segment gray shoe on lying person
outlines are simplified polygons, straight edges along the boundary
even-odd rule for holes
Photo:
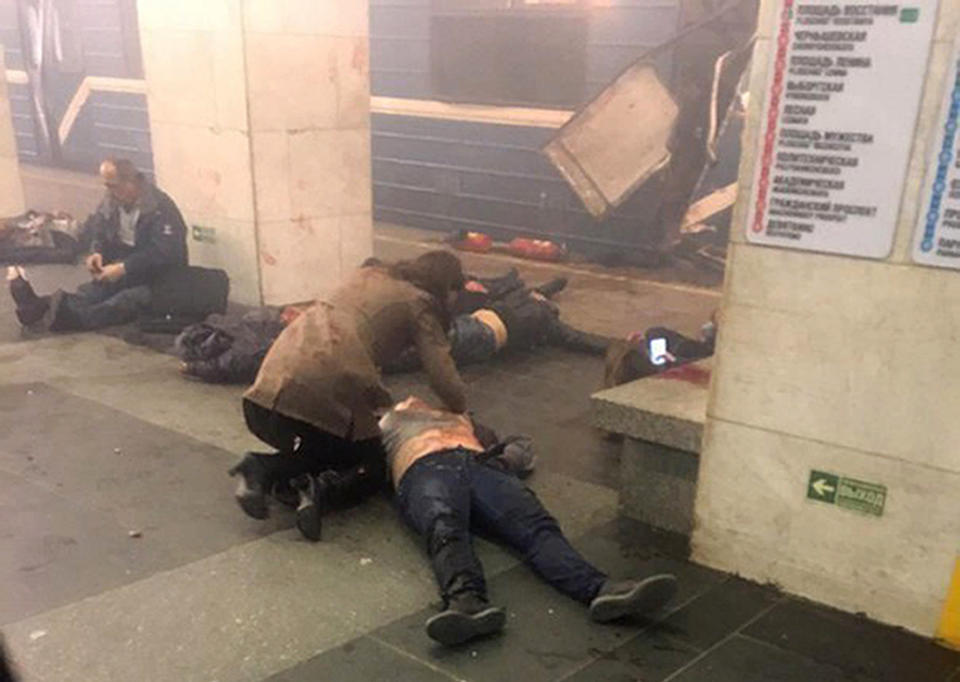
[[[668,574],[659,574],[640,580],[613,581],[607,580],[589,606],[590,618],[596,622],[604,623],[630,616],[642,616],[651,614],[663,608],[676,595],[677,583],[675,576]]]
[[[494,634],[501,631],[505,625],[506,617],[504,609],[492,606],[479,595],[469,593],[452,598],[447,609],[429,619],[426,624],[426,631],[430,638],[444,645],[453,646],[464,643],[473,639]]]

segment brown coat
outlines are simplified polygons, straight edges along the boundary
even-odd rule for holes
[[[272,345],[263,362],[256,380],[243,397],[265,408],[307,423],[334,435],[351,440],[363,440],[380,435],[374,410],[391,405],[391,397],[380,381],[380,367],[412,344],[416,347],[433,389],[451,411],[462,412],[466,409],[465,387],[451,358],[449,342],[436,314],[429,294],[376,268],[365,268],[358,271],[326,301],[318,301],[288,326]]]

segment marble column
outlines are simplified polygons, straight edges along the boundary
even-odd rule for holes
[[[191,256],[195,263],[224,267],[231,275],[234,300],[246,303],[278,304],[309,300],[336,286],[342,277],[372,252],[369,111],[368,14],[365,0],[138,0],[157,183],[176,198],[192,227]]]
[[[751,85],[751,106],[744,140],[739,201],[733,219],[717,352],[701,461],[693,543],[695,560],[840,608],[931,635],[937,632],[947,604],[952,576],[956,570],[960,521],[960,459],[956,452],[960,436],[957,339],[960,328],[960,271],[919,266],[911,257],[911,242],[925,201],[921,189],[934,143],[943,132],[936,126],[960,20],[960,0],[941,1],[891,255],[874,260],[760,246],[745,240],[764,101],[770,50],[775,48],[782,1],[764,0]],[[809,492],[816,479],[831,487],[820,489],[853,499],[870,484],[885,487],[881,515],[857,513]],[[854,487],[825,479],[819,471],[857,481]],[[938,3],[925,3],[923,11],[931,11]]]
[[[20,173],[15,136],[13,128],[12,115],[5,77],[0,79],[0,217],[8,217],[22,213],[25,209],[24,193]],[[5,73],[4,50],[0,45],[0,74]]]

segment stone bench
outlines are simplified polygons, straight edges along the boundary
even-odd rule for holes
[[[591,399],[593,425],[608,432],[623,436],[620,485],[620,508],[623,515],[654,527],[689,537],[693,528],[693,511],[712,360],[707,359],[662,374],[642,379],[594,394]]]

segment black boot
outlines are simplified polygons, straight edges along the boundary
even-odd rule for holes
[[[25,278],[23,270],[17,266],[11,266],[8,268],[7,279],[11,295],[17,308],[26,307],[31,307],[39,303],[41,299],[35,292],[29,281]]]
[[[448,607],[442,612],[430,618],[426,623],[426,630],[429,638],[448,646],[454,646],[476,638],[493,634],[502,630],[506,620],[506,614],[503,608],[491,606],[484,596],[472,592],[466,592],[451,598]]]
[[[627,616],[640,616],[655,612],[665,606],[675,595],[677,588],[677,582],[675,576],[668,574],[660,574],[641,580],[629,580],[618,582],[607,580],[589,606],[589,612],[592,619],[597,622],[607,622]]]
[[[540,286],[536,287],[535,291],[548,299],[561,292],[568,285],[568,279],[564,277],[558,277],[547,282]]]
[[[572,351],[601,357],[605,356],[614,340],[610,338],[578,330],[571,327],[557,319],[551,326],[549,337],[552,344]]]
[[[11,266],[8,270],[7,276],[10,293],[15,303],[16,309],[15,313],[21,325],[25,327],[32,327],[42,320],[50,308],[50,297],[42,297],[37,295],[29,281],[25,277],[22,268]]]
[[[42,321],[47,314],[50,308],[49,297],[44,297],[39,299],[37,303],[27,306],[21,306],[16,308],[15,313],[20,324],[24,327],[33,327]]]
[[[314,542],[320,541],[322,537],[322,518],[329,506],[329,492],[331,475],[335,472],[324,472],[316,476],[306,474],[294,480],[293,485],[299,495],[299,501],[296,511],[296,524],[304,538]]]
[[[266,493],[270,488],[270,479],[267,468],[260,459],[264,456],[249,452],[244,455],[242,460],[227,472],[232,476],[239,476],[235,497],[240,507],[248,516],[260,520],[266,519],[269,514],[266,497]]]
[[[327,470],[315,476],[306,475],[295,479],[294,486],[299,494],[299,503],[297,509],[297,525],[304,537],[313,541],[321,540],[322,518],[328,511],[344,509],[354,506],[382,488],[385,480],[385,463],[383,457],[378,455],[365,464],[341,471]]]

